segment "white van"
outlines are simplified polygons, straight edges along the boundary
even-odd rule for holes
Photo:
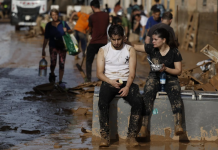
[[[43,14],[45,14],[47,11],[47,0],[12,0],[11,3],[11,24],[16,26],[16,29],[19,29],[20,26],[35,26],[36,24],[36,20],[38,15]]]

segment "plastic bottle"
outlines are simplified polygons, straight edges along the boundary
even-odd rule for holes
[[[39,66],[39,76],[47,76],[47,62],[44,57],[41,61],[40,59]]]
[[[161,92],[165,92],[166,76],[166,73],[165,72],[161,72],[160,77],[160,85],[161,87],[160,88]]]

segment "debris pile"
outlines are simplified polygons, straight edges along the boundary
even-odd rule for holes
[[[212,91],[218,91],[218,74],[216,74],[217,70],[216,69],[216,65],[218,62],[218,50],[209,45],[207,45],[200,51],[204,54],[207,55],[210,59],[199,62],[196,67],[186,70],[183,71],[182,74],[179,79],[180,80],[180,84],[182,88],[182,90],[193,90]],[[203,71],[200,73],[195,73],[194,75],[193,71],[199,68]]]

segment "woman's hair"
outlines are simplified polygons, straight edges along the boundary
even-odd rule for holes
[[[111,35],[117,35],[123,37],[124,35],[124,30],[122,26],[118,25],[111,25],[111,28],[110,26],[108,33],[110,38],[111,37],[113,36]]]
[[[156,29],[153,34],[154,35],[156,35],[160,38],[164,39],[165,37],[166,41],[166,44],[169,45],[170,48],[178,48],[178,44],[173,37],[173,35],[165,29],[163,28],[158,28],[160,29]]]
[[[57,14],[58,15],[59,15],[59,11],[56,9],[52,9],[50,12],[50,16],[51,16],[53,12]]]

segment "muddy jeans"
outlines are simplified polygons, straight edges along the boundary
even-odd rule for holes
[[[171,104],[171,109],[172,107],[173,114],[180,113],[182,113],[182,107],[183,103],[181,97],[181,89],[178,78],[173,77],[169,77],[166,81],[165,90],[166,91]],[[154,101],[156,97],[156,95],[159,90],[160,85],[159,80],[160,79],[154,78],[149,76],[146,82],[146,84],[144,88],[144,92],[143,99],[145,106],[145,112],[143,112],[143,115],[150,116],[152,111]]]
[[[99,96],[99,103],[98,103],[100,115],[99,118],[100,126],[100,130],[101,136],[105,138],[108,137],[109,133],[109,107],[110,103],[114,98],[117,94],[118,95],[120,94],[118,93],[120,89],[118,89],[109,84],[105,82],[102,82],[102,83]],[[131,113],[129,126],[128,133],[128,137],[136,137],[138,130],[139,118],[142,112],[142,99],[139,92],[139,86],[133,83],[130,87],[129,89],[129,93],[126,98],[125,96],[124,99],[132,106],[131,111]],[[124,82],[121,88],[125,87],[127,82]]]

